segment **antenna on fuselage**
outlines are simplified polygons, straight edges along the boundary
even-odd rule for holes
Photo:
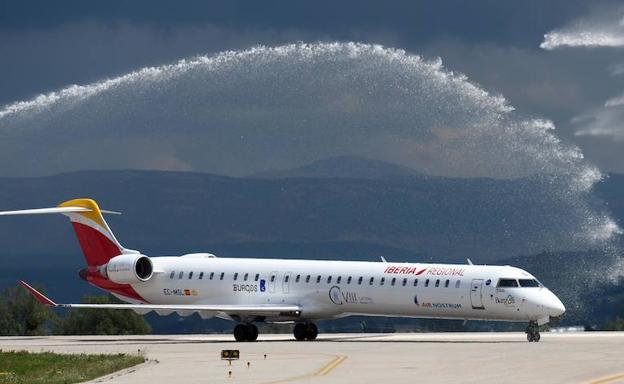
[[[470,258],[467,258],[466,260],[469,265],[474,265]]]
[[[387,260],[382,256],[380,256],[381,262],[386,263],[387,263]]]

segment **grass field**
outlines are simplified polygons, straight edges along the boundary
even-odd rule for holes
[[[111,355],[63,354],[57,354],[48,352],[38,353],[31,353],[23,351],[15,352],[4,352],[0,350],[0,384],[11,383],[23,383],[36,384],[40,383],[53,384],[63,384],[76,383],[92,379],[126,368],[145,362],[144,357],[137,355],[115,354]]]

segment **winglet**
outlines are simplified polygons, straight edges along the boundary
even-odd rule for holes
[[[41,303],[42,304],[49,307],[55,307],[58,305],[57,304],[47,297],[25,282],[20,280],[19,283],[33,295],[35,299]]]

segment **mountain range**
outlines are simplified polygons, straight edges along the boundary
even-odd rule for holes
[[[124,212],[121,217],[108,217],[109,224],[124,245],[151,255],[205,251],[224,256],[294,257],[377,259],[382,255],[391,260],[460,262],[469,257],[475,261],[487,262],[517,255],[535,254],[544,251],[570,251],[566,239],[573,237],[563,217],[568,217],[570,207],[546,193],[532,193],[547,188],[549,181],[539,177],[509,180],[448,178],[427,176],[401,167],[344,156],[268,177],[234,178],[216,175],[182,172],[138,171],[85,171],[38,178],[0,178],[0,210],[54,206],[70,198],[91,197],[97,200],[102,208]],[[59,217],[7,217],[0,220],[0,242],[4,248],[2,263],[6,266],[23,265],[24,260],[36,265],[45,265],[50,259],[24,258],[24,255],[65,254],[54,263],[75,266],[79,251],[70,226]],[[624,189],[624,176],[612,175],[598,187],[598,192],[620,218],[624,217],[624,208],[619,197]],[[358,178],[345,178],[345,163],[357,167]],[[370,164],[372,171],[367,175],[364,171]]]

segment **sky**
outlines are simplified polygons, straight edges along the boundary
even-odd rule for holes
[[[241,51],[258,45],[275,46],[300,42],[359,42],[404,50],[406,55],[418,55],[434,63],[440,57],[445,73],[460,73],[494,98],[501,95],[512,108],[517,119],[540,119],[553,122],[556,137],[571,146],[578,146],[587,160],[604,171],[624,173],[624,63],[624,9],[615,2],[563,0],[545,1],[263,1],[59,1],[0,1],[0,108],[66,88],[71,84],[86,85],[121,76],[148,66],[167,65],[202,55],[207,58],[227,50]],[[193,144],[193,134],[186,134],[186,141],[160,131],[147,143],[134,127],[160,123],[169,116],[173,125],[176,117],[202,110],[194,103],[173,103],[171,116],[157,115],[158,122],[139,116],[150,116],[149,108],[168,109],[167,100],[136,105],[130,101],[139,94],[121,90],[77,107],[73,99],[49,113],[30,120],[0,119],[1,156],[0,176],[31,176],[88,168],[110,167],[205,171],[238,175],[275,168],[287,168],[325,156],[343,154],[347,147],[353,154],[364,155],[380,144],[379,136],[372,140],[354,126],[346,130],[329,151],[324,141],[313,152],[297,146],[296,140],[279,141],[285,132],[277,132],[274,136],[256,135],[247,128],[232,135],[248,141],[231,146],[241,151],[264,146],[265,150],[243,156],[220,153],[231,144],[232,137],[202,135],[202,142],[214,143],[208,150],[220,155],[208,156]],[[389,143],[378,157],[436,173],[465,176],[484,175],[474,171],[484,165],[458,155],[454,164],[436,168],[435,148],[419,146],[423,151],[413,163],[396,154],[408,151]],[[261,127],[269,106],[254,99],[242,99],[229,88],[207,87],[214,93],[197,92],[191,83],[198,80],[231,82],[242,77],[243,69],[226,77],[183,77],[188,86],[177,93],[161,93],[173,98],[188,91],[188,98],[210,100],[221,91],[240,103],[259,108],[255,117]],[[319,118],[308,125],[328,124],[327,115],[296,111],[266,119],[267,126],[279,117],[296,126],[297,118]],[[385,142],[404,141],[398,119],[388,130],[400,138],[384,138]],[[359,95],[343,95],[337,104],[353,109]],[[301,110],[327,88],[313,88],[309,99],[292,107]],[[269,156],[266,149],[279,146],[294,148],[280,156]],[[455,126],[466,120],[462,118],[422,121]],[[243,113],[223,102],[216,111],[233,114]],[[97,127],[81,131],[65,128],[80,124]],[[142,88],[141,98],[153,91],[160,92],[162,88]],[[131,104],[122,117],[106,118]],[[114,112],[111,107],[116,99],[125,101]],[[150,158],[147,152],[162,151],[163,156]],[[265,96],[274,99],[279,90],[271,83],[274,92]],[[195,124],[204,128],[207,120],[194,120]],[[434,132],[447,135],[446,125]],[[66,146],[69,140],[77,140],[74,148]],[[182,130],[193,131],[187,120]],[[323,137],[334,135],[333,131],[322,131]],[[221,124],[235,130],[223,117]],[[104,137],[94,129],[111,132]],[[99,161],[85,161],[90,154]],[[326,77],[334,68],[318,74]],[[133,127],[125,126],[124,121],[132,121]],[[448,108],[440,113],[457,113]],[[94,147],[106,148],[98,154]],[[176,150],[166,153],[171,144]],[[324,69],[327,62],[316,63]],[[187,112],[186,105],[195,106]]]

